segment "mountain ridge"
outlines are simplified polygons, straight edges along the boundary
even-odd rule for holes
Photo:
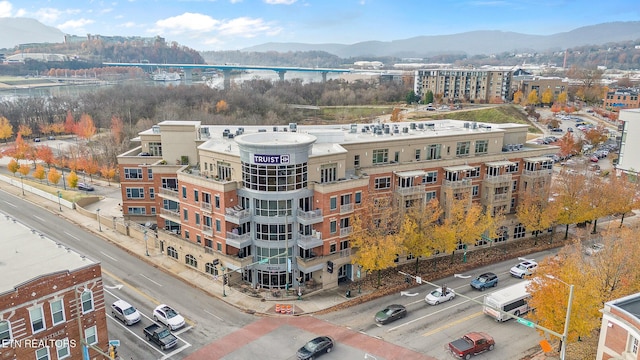
[[[60,30],[54,27],[45,25],[35,19],[18,17],[14,18],[10,17],[0,17],[0,34],[4,34],[0,38],[0,49],[4,48],[11,49],[21,44],[36,43],[63,43],[65,34]]]

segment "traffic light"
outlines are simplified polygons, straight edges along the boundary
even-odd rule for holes
[[[117,355],[117,347],[112,345],[110,345],[109,350],[109,355],[111,359],[116,359]]]
[[[331,274],[332,272],[333,274],[333,262],[331,261],[327,261],[327,272]]]
[[[223,277],[223,284],[226,285],[228,284],[228,276],[226,273]]]

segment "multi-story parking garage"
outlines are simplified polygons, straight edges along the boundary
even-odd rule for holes
[[[451,120],[434,121],[318,126],[207,126],[195,121],[165,121],[139,134],[140,147],[118,156],[124,216],[139,223],[156,222],[160,230],[156,244],[165,255],[212,275],[232,271],[233,281],[246,281],[255,286],[282,288],[313,283],[326,288],[337,286],[342,279],[354,279],[357,269],[351,262],[350,236],[353,218],[366,196],[388,197],[401,207],[462,194],[491,211],[515,212],[519,192],[550,182],[553,162],[547,155],[558,151],[554,146],[526,144],[527,124],[489,124]],[[496,242],[524,237],[526,229],[511,216],[505,223]]]

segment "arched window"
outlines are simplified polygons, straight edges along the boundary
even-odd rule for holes
[[[216,266],[212,263],[205,263],[205,272],[207,273],[215,276],[218,275],[218,271]]]
[[[11,326],[9,322],[10,321],[5,320],[4,321],[0,321],[0,345],[4,342],[9,342],[9,339],[10,341],[12,337],[11,330]]]
[[[173,247],[171,247],[171,246],[167,248],[167,255],[175,259],[178,259],[178,254],[177,250]]]
[[[185,257],[185,262],[186,264],[197,268],[197,260],[193,255],[189,254],[188,253]]]

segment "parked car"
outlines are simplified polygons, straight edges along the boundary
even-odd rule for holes
[[[599,159],[596,155],[592,155],[589,159],[591,162],[596,162],[596,164],[599,160]]]
[[[172,331],[180,328],[185,325],[185,320],[176,310],[169,306],[164,304],[162,304],[155,308],[153,312],[153,316],[154,320],[163,324],[172,330]]]
[[[307,360],[314,359],[319,356],[327,353],[331,352],[335,344],[334,340],[328,336],[321,336],[313,339],[308,342],[302,347],[297,351],[297,359],[302,360]]]
[[[574,131],[572,127],[568,127],[567,130],[567,132],[573,132]]]
[[[442,288],[434,290],[428,294],[425,298],[426,302],[431,305],[437,305],[440,303],[452,300],[456,296],[453,290],[443,286]]]
[[[605,248],[604,244],[599,243],[595,243],[590,246],[586,248],[585,253],[586,254],[590,256],[592,256],[598,253],[604,249]]]
[[[449,351],[457,358],[468,360],[474,355],[487,351],[492,351],[495,347],[495,341],[491,336],[483,332],[472,332],[465,335],[460,338],[449,343],[448,346]]]
[[[407,312],[406,308],[402,305],[397,304],[393,304],[388,306],[382,310],[376,313],[375,318],[375,322],[383,325],[407,316]]]
[[[117,319],[121,321],[126,325],[133,325],[141,320],[141,315],[139,311],[126,301],[122,300],[118,300],[111,305],[112,311],[112,316]]]
[[[55,136],[48,136],[47,139],[50,140],[55,140]]]
[[[475,289],[483,291],[487,288],[497,286],[498,282],[498,278],[496,274],[489,272],[480,275],[471,281],[470,286]]]
[[[41,142],[41,139],[39,138],[34,138],[33,141],[36,142]]]
[[[510,274],[515,277],[524,278],[525,276],[529,276],[533,274],[537,268],[538,264],[534,261],[530,260],[525,260],[510,269]]]
[[[88,184],[84,183],[78,183],[77,186],[78,190],[90,191],[94,191],[95,190],[94,187]]]

